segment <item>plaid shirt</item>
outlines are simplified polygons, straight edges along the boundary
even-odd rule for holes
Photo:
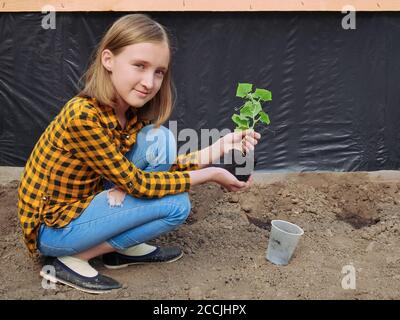
[[[100,105],[95,100],[76,96],[67,102],[59,114],[49,125],[35,146],[26,164],[18,190],[18,214],[23,231],[25,243],[32,254],[37,252],[37,233],[40,225],[44,223],[48,226],[56,228],[64,227],[72,220],[77,218],[99,192],[103,191],[104,179],[110,181],[133,197],[159,198],[169,194],[176,194],[190,190],[190,177],[187,171],[198,169],[196,152],[179,156],[169,172],[145,172],[135,167],[124,155],[135,143],[137,134],[148,121],[138,121],[135,109],[130,108],[127,113],[127,125],[122,129],[112,107]]]

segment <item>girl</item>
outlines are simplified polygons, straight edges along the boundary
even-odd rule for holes
[[[248,188],[252,180],[245,183],[237,180],[232,174],[221,168],[206,166],[230,150],[242,144],[245,150],[252,150],[260,137],[255,131],[228,134],[209,147],[199,151],[176,157],[176,144],[173,134],[162,125],[170,116],[172,108],[171,79],[171,53],[170,42],[166,30],[159,24],[143,14],[133,14],[122,17],[113,24],[100,43],[93,60],[85,75],[84,89],[67,103],[41,136],[27,162],[19,187],[18,212],[25,242],[32,255],[38,252],[51,258],[49,273],[40,272],[45,279],[55,282],[60,282],[86,292],[95,293],[105,292],[122,287],[117,281],[100,274],[88,263],[89,259],[102,255],[105,266],[109,268],[119,268],[138,263],[175,261],[183,255],[179,248],[149,246],[146,242],[174,229],[185,221],[191,209],[188,195],[189,187],[207,182],[215,182],[231,191],[239,191]]]

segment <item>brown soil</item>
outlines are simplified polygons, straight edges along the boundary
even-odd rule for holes
[[[338,175],[327,173],[300,173],[293,179],[266,184],[255,183],[248,191],[237,193],[225,193],[218,185],[205,185],[193,188],[191,194],[193,209],[188,221],[179,229],[157,240],[156,243],[181,245],[186,254],[176,263],[133,266],[125,269],[112,271],[104,268],[100,259],[94,259],[90,262],[101,272],[118,280],[125,285],[122,289],[109,294],[99,295],[86,294],[59,284],[55,289],[42,289],[39,273],[42,266],[42,259],[32,260],[26,253],[16,215],[17,180],[0,187],[0,260],[0,298],[5,299],[400,299],[400,182],[371,182],[365,173],[353,173]],[[275,266],[265,259],[271,219],[284,219],[300,225],[305,231],[292,260],[288,266]],[[353,265],[356,271],[356,289],[343,289],[341,285],[343,277],[342,268],[347,265]]]

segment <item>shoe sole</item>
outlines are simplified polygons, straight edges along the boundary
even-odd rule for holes
[[[149,264],[155,264],[166,263],[170,263],[174,262],[178,260],[183,256],[183,252],[180,252],[182,253],[178,256],[172,259],[167,261],[155,262],[135,262],[124,264],[118,265],[116,266],[104,264],[104,266],[108,269],[114,270],[119,269],[125,268],[132,265]]]
[[[57,278],[54,276],[46,273],[42,271],[40,271],[40,276],[41,276],[45,279],[52,282],[53,283],[58,283],[58,282],[76,289],[83,292],[88,293],[95,294],[99,294],[108,293],[117,289],[105,290],[94,290],[81,287],[77,285],[61,279]]]

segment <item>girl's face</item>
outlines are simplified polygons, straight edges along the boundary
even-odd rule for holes
[[[111,51],[107,49],[102,52],[102,64],[110,72],[111,80],[116,90],[119,107],[126,108],[129,106],[140,108],[153,98],[159,90],[168,67],[169,63],[169,50],[168,45],[164,42],[152,43],[146,42],[126,46],[118,55],[114,55]]]

